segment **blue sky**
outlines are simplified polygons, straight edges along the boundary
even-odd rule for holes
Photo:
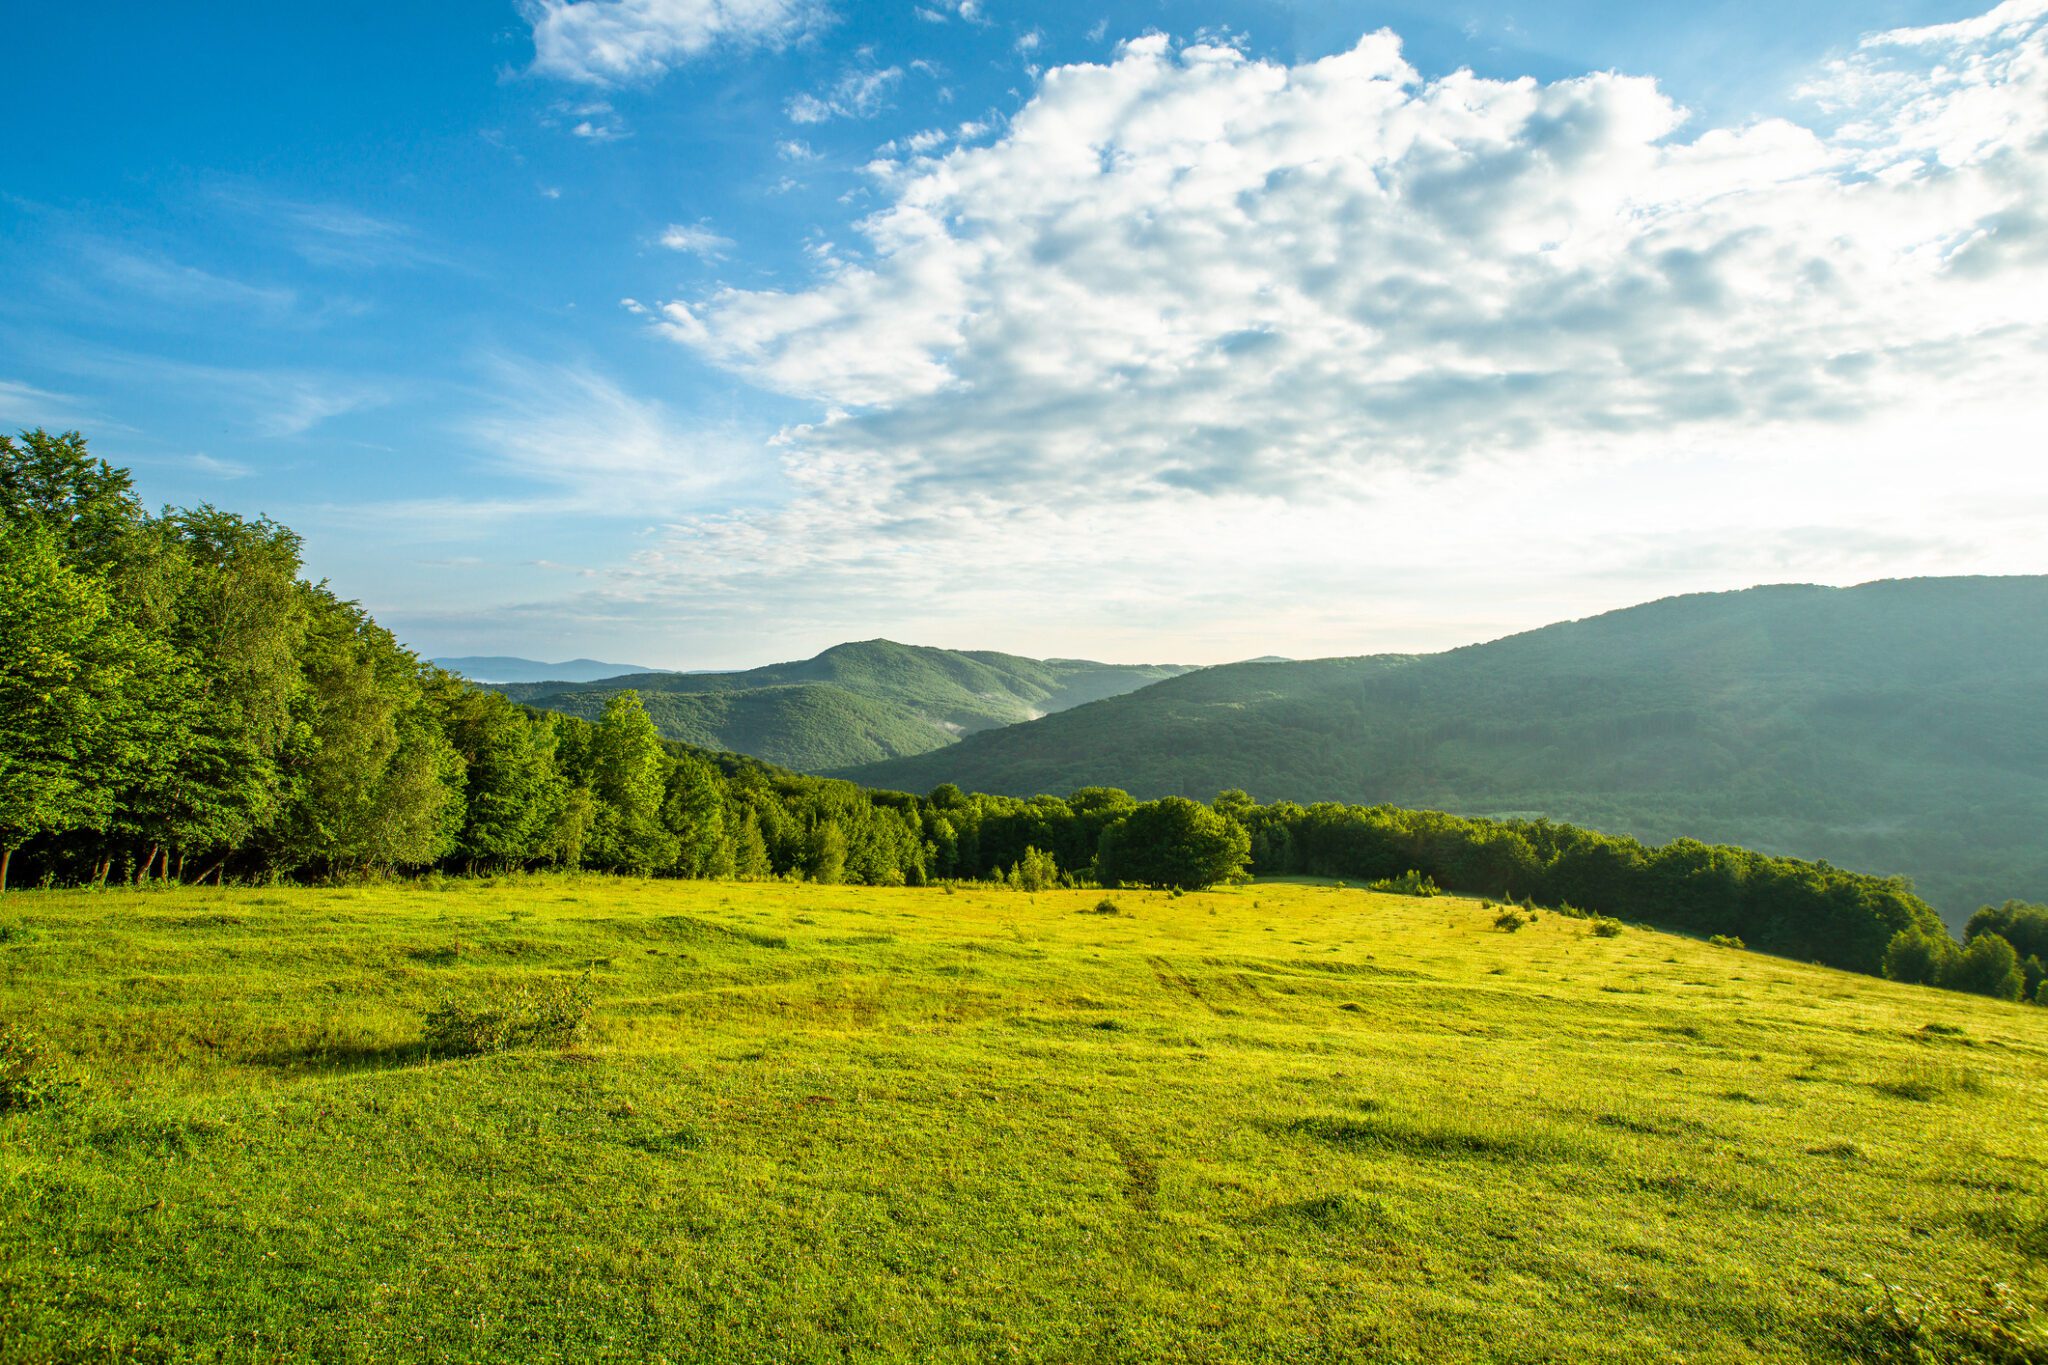
[[[584,0],[550,4],[39,7],[17,14],[0,165],[0,423],[82,429],[158,503],[211,502],[284,520],[305,534],[308,564],[426,653],[583,654],[689,668],[760,662],[872,635],[1019,652],[1197,660],[1441,647],[1672,592],[1911,573],[2048,571],[2048,491],[2031,455],[2043,350],[2042,5],[2035,3],[1548,5],[813,3],[791,0]]]

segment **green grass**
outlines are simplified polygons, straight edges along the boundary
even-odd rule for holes
[[[360,889],[15,894],[1,902],[0,1011],[44,1040],[59,1099],[0,1113],[0,1357],[43,1359],[1208,1361],[1915,1359],[2044,1359],[2033,1330],[2048,1286],[2048,1013],[1831,972],[1635,929],[1611,939],[1556,913],[1508,935],[1477,902],[1273,883],[1185,896],[1093,892],[1015,893],[562,878]],[[577,1042],[464,1057],[429,1056],[422,1021],[449,1000],[481,1009],[586,973],[597,1004]]]

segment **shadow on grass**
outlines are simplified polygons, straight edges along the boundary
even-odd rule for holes
[[[428,1061],[432,1055],[424,1042],[419,1040],[393,1043],[325,1040],[296,1047],[273,1049],[252,1055],[249,1060],[254,1064],[293,1074],[328,1074],[393,1070],[416,1066]]]

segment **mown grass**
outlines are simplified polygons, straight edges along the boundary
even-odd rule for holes
[[[0,906],[0,1012],[39,1039],[57,1099],[0,1111],[0,1352],[6,1359],[1224,1361],[1963,1359],[2035,1360],[2048,1268],[2048,1013],[1830,972],[1632,928],[1616,938],[1554,913],[1508,935],[1477,902],[1274,883],[1186,896],[1094,892],[1024,893],[617,881],[593,876],[360,889],[11,894]],[[595,1009],[571,1044],[435,1056],[423,1021],[450,1000],[481,1010],[586,978]]]

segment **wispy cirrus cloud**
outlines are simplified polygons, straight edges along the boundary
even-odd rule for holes
[[[659,239],[660,245],[668,249],[709,259],[717,259],[735,245],[732,239],[722,235],[700,222],[696,224],[672,224],[665,228]]]
[[[603,372],[587,364],[542,362],[511,354],[492,354],[479,361],[485,379],[472,412],[455,424],[455,431],[488,465],[555,490],[548,500],[557,511],[649,520],[686,513],[719,496],[746,501],[752,488],[773,476],[773,465],[759,443],[716,426],[686,422],[660,402],[633,394]],[[514,498],[503,505],[515,514],[525,503]]]
[[[799,93],[786,104],[787,117],[798,124],[818,124],[837,118],[858,119],[872,118],[886,107],[890,93],[904,76],[902,67],[892,66],[884,68],[861,67],[849,69],[828,89],[817,94]]]

